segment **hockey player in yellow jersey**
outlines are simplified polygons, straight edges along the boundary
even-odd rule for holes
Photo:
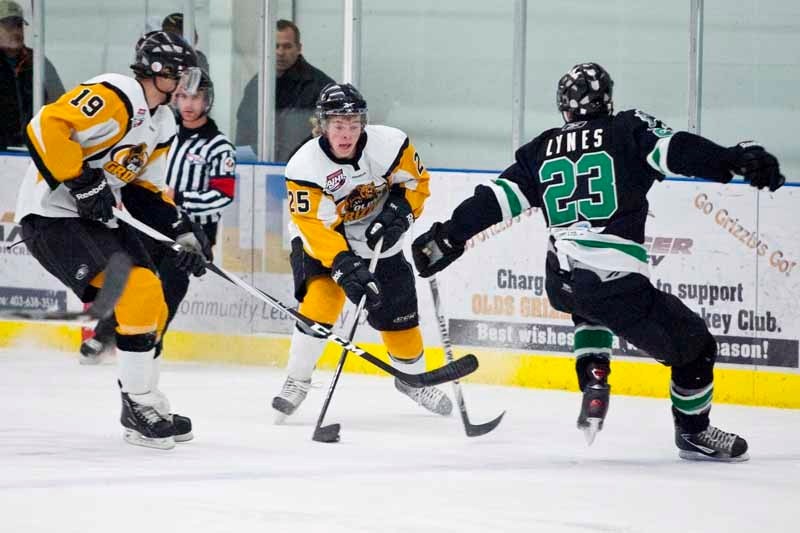
[[[178,240],[184,247],[176,261],[184,269],[200,276],[205,270],[205,260],[198,252],[203,248],[187,222],[181,219],[173,202],[160,192],[165,184],[165,156],[176,130],[175,119],[167,104],[179,85],[195,91],[199,77],[194,50],[180,36],[159,31],[146,34],[138,41],[132,68],[135,77],[106,73],[84,82],[38,112],[27,127],[27,140],[32,162],[20,187],[15,216],[21,227],[26,246],[43,267],[69,287],[83,302],[91,302],[104,281],[104,270],[111,254],[124,251],[135,263],[115,310],[117,319],[116,338],[125,440],[132,444],[164,449],[174,448],[176,441],[191,440],[191,423],[188,418],[170,414],[167,398],[158,388],[158,362],[154,357],[154,347],[164,326],[167,312],[161,285],[149,257],[134,230],[114,220],[112,208],[122,202],[136,216]]]
[[[367,125],[367,103],[351,84],[330,84],[321,91],[317,104],[317,118],[320,135],[306,142],[288,161],[285,172],[289,202],[292,249],[290,258],[294,281],[295,298],[300,302],[299,312],[315,321],[329,326],[335,322],[344,305],[346,297],[356,304],[365,296],[369,324],[380,332],[393,365],[406,373],[422,373],[425,369],[422,337],[420,332],[413,270],[402,253],[402,237],[421,213],[429,191],[429,175],[405,133],[389,126]],[[279,421],[294,412],[307,395],[314,367],[326,344],[326,338],[313,337],[295,327],[291,343],[285,384],[272,403]],[[395,379],[396,388],[430,411],[444,415],[451,413],[452,404],[447,396],[435,387],[414,389]],[[381,238],[383,242],[375,273],[370,273],[367,260]]]

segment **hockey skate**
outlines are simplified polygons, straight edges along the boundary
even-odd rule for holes
[[[675,443],[679,450],[679,457],[688,460],[702,460],[726,462],[739,462],[746,461],[750,458],[747,453],[748,447],[746,440],[735,434],[726,432],[710,425],[703,431],[696,433],[687,433],[681,427],[675,425]]]
[[[581,408],[577,422],[577,427],[583,431],[588,445],[593,443],[597,434],[603,427],[604,419],[607,413],[610,395],[610,387],[607,380],[610,371],[610,367],[608,359],[601,357],[588,356],[585,361],[579,360],[577,364],[579,371],[579,381],[583,394]]]
[[[151,392],[156,395],[158,400],[154,407],[161,417],[171,422],[174,427],[174,439],[176,443],[190,442],[193,438],[191,418],[174,413],[170,413],[171,409],[169,401],[164,393],[157,389]]]
[[[395,377],[395,386],[398,391],[404,394],[421,406],[433,413],[445,416],[451,415],[452,410],[452,403],[447,395],[436,387],[413,388]]]
[[[134,445],[167,450],[175,447],[174,433],[175,429],[173,423],[161,416],[155,407],[160,401],[158,395],[151,392],[132,396],[125,392],[121,392],[122,400],[122,411],[120,421],[125,429],[124,434],[125,441]]]
[[[272,407],[277,411],[275,419],[276,424],[282,423],[286,417],[292,415],[300,405],[304,401],[311,386],[311,380],[297,380],[291,377],[287,377],[280,393],[272,399]]]

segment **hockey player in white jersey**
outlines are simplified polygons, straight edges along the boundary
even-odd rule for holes
[[[402,252],[402,237],[422,211],[424,202],[429,195],[429,175],[405,133],[389,126],[367,125],[367,103],[351,84],[330,84],[321,91],[317,104],[317,120],[321,135],[306,142],[290,159],[285,170],[289,202],[292,249],[290,259],[293,272],[295,296],[300,303],[299,311],[314,321],[331,326],[342,310],[346,297],[357,304],[365,294],[369,325],[380,332],[393,366],[407,373],[422,373],[425,369],[422,337],[420,332],[413,270]],[[282,390],[271,402],[280,420],[293,413],[305,398],[310,387],[312,372],[328,340],[324,337],[314,337],[295,327],[289,352],[288,375]],[[452,412],[452,402],[436,387],[413,389],[395,379],[396,388],[430,411],[444,416]],[[367,261],[381,237],[383,242],[375,273],[370,273]]]
[[[167,312],[161,285],[150,259],[134,230],[114,220],[112,209],[126,195],[147,217],[146,222],[177,239],[185,249],[176,259],[181,268],[201,276],[206,266],[199,252],[201,247],[190,226],[182,222],[174,203],[161,192],[165,184],[165,156],[176,131],[175,120],[167,104],[180,84],[193,91],[199,79],[194,50],[180,36],[159,31],[146,34],[136,44],[135,61],[131,66],[135,77],[106,73],[82,83],[36,113],[27,128],[27,143],[33,160],[20,188],[15,216],[21,227],[26,246],[43,267],[69,287],[84,302],[92,301],[103,283],[105,266],[113,252],[127,252],[135,265],[114,311],[117,318],[116,338],[122,405],[121,421],[127,443],[163,449],[175,447],[175,441],[191,439],[190,419],[170,414],[166,396],[158,390],[158,361],[154,359],[154,347],[162,331]]]

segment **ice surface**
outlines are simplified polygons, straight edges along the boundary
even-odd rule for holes
[[[721,428],[739,432],[751,442],[751,461],[740,464],[689,463],[676,457],[668,401],[613,396],[605,427],[590,449],[574,425],[580,402],[576,393],[468,385],[463,388],[472,420],[482,422],[507,409],[507,415],[495,433],[474,439],[465,437],[457,414],[447,419],[426,413],[394,389],[391,379],[343,375],[325,423],[342,423],[340,444],[312,443],[311,435],[331,373],[315,374],[318,387],[287,425],[274,427],[269,402],[284,380],[280,369],[198,364],[164,364],[161,387],[171,399],[174,411],[193,417],[196,439],[169,452],[133,447],[122,442],[114,365],[81,366],[68,354],[0,349],[0,532],[156,533],[161,532],[497,532],[795,532],[800,480],[800,411],[716,405],[711,420]]]

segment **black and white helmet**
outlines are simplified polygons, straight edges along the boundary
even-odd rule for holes
[[[162,76],[174,79],[180,79],[184,71],[197,67],[198,63],[196,53],[190,44],[177,34],[163,31],[152,31],[142,36],[136,44],[134,63],[130,66],[136,75],[142,77]],[[199,72],[197,75],[199,83]]]
[[[323,88],[316,103],[316,111],[317,117],[322,125],[329,116],[354,115],[362,116],[362,124],[366,125],[367,121],[367,104],[365,100],[358,90],[352,85],[348,83],[343,84],[331,83]]]
[[[597,63],[582,63],[575,66],[562,76],[558,83],[557,94],[557,106],[562,113],[569,112],[577,119],[582,119],[613,114],[613,106],[612,93],[614,83],[607,71]]]

